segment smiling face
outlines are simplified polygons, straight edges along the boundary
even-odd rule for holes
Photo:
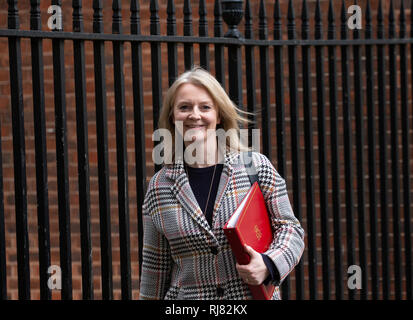
[[[203,140],[206,141],[207,137],[207,130],[211,129],[215,130],[220,121],[217,108],[208,92],[203,87],[188,83],[183,83],[176,92],[175,102],[173,108],[173,112],[172,119],[175,126],[177,121],[181,121],[183,130],[182,134],[183,138],[187,132],[191,135],[193,141],[199,141]],[[186,146],[192,142],[190,141],[185,141]]]

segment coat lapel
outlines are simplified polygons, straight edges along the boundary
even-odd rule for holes
[[[231,177],[233,173],[233,169],[231,161],[230,154],[227,154],[226,158],[225,159],[225,164],[221,175],[220,182],[218,188],[214,206],[213,217],[212,222],[214,227],[216,225],[217,221],[216,217],[220,207],[225,194],[226,194],[226,190]]]
[[[206,231],[213,237],[214,236],[204,215],[202,211],[190,186],[188,178],[185,172],[183,162],[175,162],[166,172],[166,176],[174,181],[174,182],[171,188],[173,195],[182,206],[189,215]]]

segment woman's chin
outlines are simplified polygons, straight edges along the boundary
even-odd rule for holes
[[[196,144],[206,142],[206,137],[202,135],[198,135],[200,136],[194,136],[190,137],[192,138],[191,140],[186,142],[188,145],[194,143]]]

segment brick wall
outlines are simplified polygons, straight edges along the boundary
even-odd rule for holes
[[[8,297],[12,299],[18,299],[17,284],[17,262],[15,228],[13,155],[8,49],[7,39],[0,37],[0,107],[6,234]],[[31,70],[30,40],[24,38],[21,43],[22,50],[24,115],[25,119],[28,217],[30,249],[31,299],[40,298],[38,263],[36,185]],[[69,174],[72,245],[73,299],[81,299],[81,264],[77,164],[75,100],[74,87],[73,46],[70,41],[65,41],[66,94],[69,161]],[[91,42],[85,42],[86,69],[87,75],[86,81],[88,118],[91,202],[94,288],[94,299],[101,299],[101,286],[97,159],[94,85],[93,47]],[[51,40],[43,40],[47,147],[51,252],[51,264],[59,265],[59,246],[54,109],[53,68],[51,46]],[[108,136],[111,200],[114,299],[120,299],[120,272],[117,197],[116,148],[113,77],[113,68],[112,45],[106,42],[106,66],[108,121]],[[133,298],[137,299],[139,285],[137,219],[134,153],[134,134],[130,45],[126,43],[125,48],[124,64],[128,158],[130,227]],[[150,49],[149,44],[143,44],[143,67],[146,138],[145,142],[146,150],[148,179],[153,173],[153,166],[151,158],[152,111],[151,82]],[[92,0],[82,1],[85,32],[92,32]],[[30,9],[28,1],[20,1],[19,6],[21,29],[28,30]],[[141,1],[141,14],[142,34],[149,34],[149,1]],[[71,1],[63,0],[63,25],[65,31],[71,31],[72,10]],[[111,18],[112,14],[110,1],[104,1],[104,31],[111,34]],[[176,9],[178,34],[182,35],[183,0],[175,1]],[[160,0],[159,4],[160,8],[161,34],[166,34],[166,0]],[[124,33],[129,33],[129,4],[124,3],[122,11]],[[167,63],[166,46],[163,46],[162,59],[163,63],[163,91],[167,88]],[[213,37],[213,0],[208,0],[209,35]],[[47,9],[49,4],[42,1],[41,8],[42,28],[47,31]],[[258,35],[258,0],[252,0],[252,11],[255,17],[254,32]],[[194,34],[198,34],[198,2],[193,0]],[[5,4],[0,10],[0,28],[7,28],[7,9]],[[272,38],[272,1],[267,1],[268,5],[267,12],[270,38]],[[283,22],[286,22],[288,0],[281,0],[281,9],[283,13]],[[334,1],[338,30],[341,1]],[[312,19],[316,0],[308,0],[311,20]],[[293,1],[297,4],[295,14],[298,19],[301,15],[301,1]],[[323,12],[327,12],[328,0],[321,0]],[[194,55],[195,63],[199,63],[198,49],[195,45]],[[374,18],[378,1],[371,1]],[[60,299],[60,291],[53,291],[53,298]],[[384,12],[388,12],[389,1],[384,1]],[[321,291],[321,269],[318,269],[319,287]],[[307,270],[308,263],[304,255],[303,264]],[[275,96],[271,94],[271,104],[275,105]],[[318,228],[317,243],[322,239]],[[394,1],[395,7],[399,9],[400,1]],[[297,29],[300,36],[300,24],[297,18]],[[180,59],[179,71],[183,72],[183,66]],[[290,173],[286,180],[292,186]],[[321,248],[316,253],[321,261]],[[276,151],[274,147],[272,159],[276,159]],[[180,46],[179,52],[181,58],[183,50]],[[292,299],[296,295],[292,288]],[[211,59],[213,56],[213,47],[211,47]],[[361,1],[363,8],[366,1]],[[272,73],[270,81],[274,82]],[[304,296],[308,298],[308,291]],[[325,23],[324,30],[328,29]],[[288,172],[291,165],[289,161]],[[258,53],[256,55],[258,65]]]

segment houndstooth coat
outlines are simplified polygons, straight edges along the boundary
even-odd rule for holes
[[[140,299],[218,299],[252,299],[250,290],[237,273],[235,259],[223,231],[223,227],[251,186],[244,165],[240,162],[240,153],[226,153],[214,207],[212,228],[208,223],[193,194],[182,161],[164,167],[153,176],[149,184],[143,207],[144,240],[143,247],[143,260],[140,287]],[[261,188],[269,209],[274,233],[274,240],[266,254],[271,258],[278,270],[281,279],[272,299],[280,299],[279,286],[282,281],[292,270],[299,261],[304,248],[304,232],[299,222],[294,216],[288,197],[285,181],[276,171],[266,156],[253,152],[253,160],[257,170]]]

